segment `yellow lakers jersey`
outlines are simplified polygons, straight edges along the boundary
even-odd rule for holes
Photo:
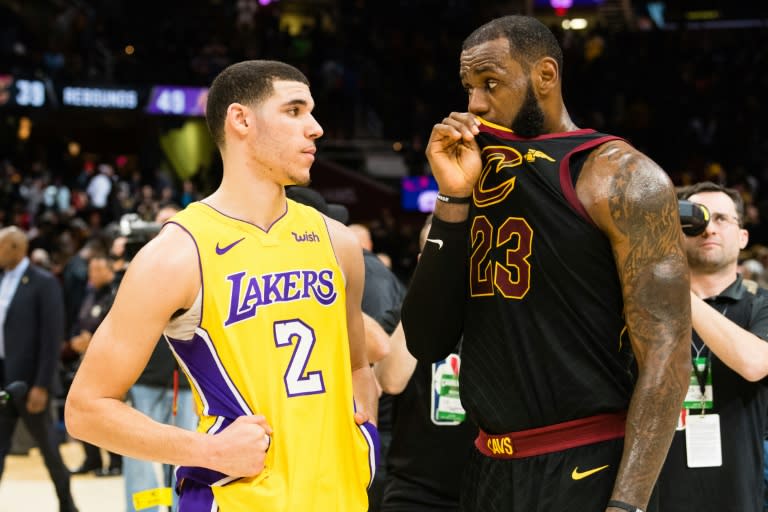
[[[314,209],[288,200],[287,212],[266,230],[227,216],[202,203],[193,203],[170,220],[191,234],[198,250],[202,285],[202,305],[199,324],[190,340],[167,338],[190,381],[201,419],[198,430],[212,435],[220,432],[241,415],[263,414],[273,430],[263,472],[254,478],[235,478],[202,468],[179,467],[177,476],[182,485],[181,510],[263,511],[367,511],[366,489],[374,473],[373,431],[355,424],[346,313],[345,281],[330,241],[325,219]]]

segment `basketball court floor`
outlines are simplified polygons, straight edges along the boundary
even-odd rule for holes
[[[28,455],[10,455],[6,458],[5,471],[0,482],[0,512],[57,512],[59,508],[54,488],[37,448],[32,448]],[[71,482],[74,499],[80,512],[125,512],[123,481],[122,476],[110,477],[96,477],[92,475],[72,476]],[[78,467],[84,457],[82,446],[76,442],[68,442],[61,445],[61,451],[65,464],[70,468]]]

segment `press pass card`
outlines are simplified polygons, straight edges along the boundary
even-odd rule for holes
[[[450,354],[447,358],[432,364],[432,385],[431,418],[432,422],[437,425],[458,425],[464,421],[466,414],[459,397],[459,377],[460,357],[456,354]]]

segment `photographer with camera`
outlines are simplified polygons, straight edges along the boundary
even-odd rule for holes
[[[679,190],[678,197],[691,203],[681,202],[680,211],[686,236],[685,247],[690,270],[692,310],[691,371],[689,389],[683,404],[677,429],[658,482],[660,510],[664,512],[710,511],[725,512],[763,512],[763,441],[768,403],[768,293],[737,273],[739,252],[748,244],[748,233],[743,227],[744,204],[739,192],[710,182],[703,182]],[[686,213],[691,211],[691,204],[704,206],[709,212],[702,217],[708,221],[697,235],[687,224]]]
[[[13,396],[11,383],[23,382],[29,391],[15,394],[14,407],[4,407],[0,414],[0,476],[3,472],[5,456],[9,453],[13,435],[18,419],[22,420],[38,446],[57,493],[61,512],[77,511],[71,495],[69,471],[64,464],[55,439],[50,411],[50,396],[60,349],[65,336],[64,323],[64,306],[61,288],[54,276],[30,263],[27,256],[28,242],[26,234],[18,227],[10,226],[0,230],[0,356],[0,386]]]

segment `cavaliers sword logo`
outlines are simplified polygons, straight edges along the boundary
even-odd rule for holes
[[[523,160],[521,153],[509,146],[487,146],[483,148],[481,156],[484,166],[474,192],[474,201],[477,207],[485,207],[499,202],[505,199],[515,186],[516,177],[511,177],[495,185],[489,184],[503,169],[520,166]]]

